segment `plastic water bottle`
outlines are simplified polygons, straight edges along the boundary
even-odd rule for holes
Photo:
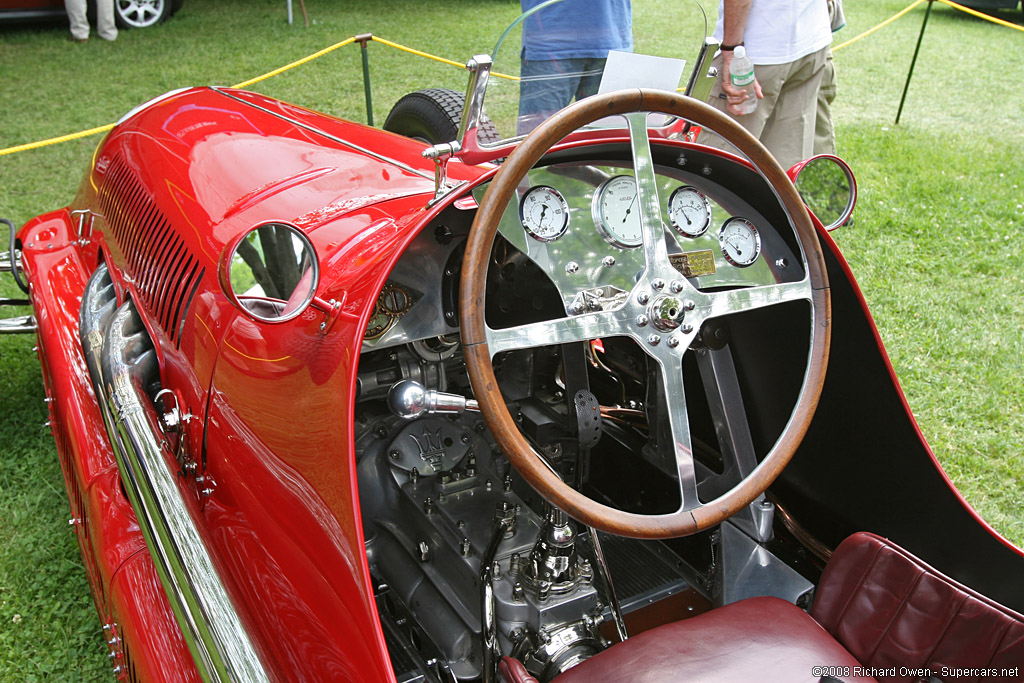
[[[746,53],[744,45],[735,47],[733,59],[730,64],[730,77],[732,85],[746,91],[748,97],[736,107],[740,114],[749,114],[757,109],[757,99],[754,86],[755,75],[753,63]]]

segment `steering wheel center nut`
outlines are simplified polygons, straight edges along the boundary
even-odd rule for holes
[[[672,295],[659,295],[653,299],[648,309],[650,320],[654,327],[662,331],[669,331],[677,329],[683,322],[687,308],[683,301]]]

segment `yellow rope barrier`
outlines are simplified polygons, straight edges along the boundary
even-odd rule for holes
[[[916,0],[912,4],[907,7],[893,16],[867,31],[831,49],[835,52],[847,46],[856,42],[888,25],[906,14],[927,0]]]
[[[114,123],[70,134],[7,148],[0,150],[0,156],[12,154],[75,140],[106,132],[114,128]],[[353,36],[321,50],[306,57],[259,76],[234,85],[233,88],[246,88],[314,60],[342,47],[349,45],[357,41],[357,37]],[[463,64],[418,50],[375,36],[369,36],[371,40],[392,48],[459,68],[464,68]],[[914,2],[893,16],[865,32],[833,48],[834,52],[854,43],[895,21],[928,0],[915,0]],[[1022,27],[968,8],[949,0],[937,0],[951,7],[994,23],[1024,32]],[[510,80],[519,80],[518,77],[492,72],[493,76]]]
[[[232,87],[237,88],[245,88],[279,74],[294,68],[305,64],[329,53],[339,48],[350,44],[356,41],[356,37],[351,37],[342,41],[297,61],[291,63],[252,79],[244,81]]]
[[[20,145],[4,149],[0,149],[0,156],[26,151],[38,148],[70,141],[105,132],[113,128],[115,124],[109,124],[102,126],[58,137]]]
[[[1013,29],[1024,32],[1024,26],[1017,25],[1006,21],[963,6],[949,0],[938,0],[946,5],[982,19]]]
[[[372,36],[371,40],[382,43],[384,45],[412,54],[443,63],[460,68],[465,68],[464,64],[407,47],[401,45],[376,36]],[[496,72],[491,72],[490,76],[516,81],[520,81],[519,77],[509,75]]]
[[[384,45],[415,55],[443,63],[460,68],[464,68],[464,64],[460,63],[407,47],[401,45],[376,36],[372,36],[371,40],[382,43]]]

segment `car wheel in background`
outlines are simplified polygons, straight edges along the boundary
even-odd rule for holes
[[[458,133],[465,97],[463,93],[444,88],[432,88],[413,92],[402,97],[391,110],[383,126],[384,130],[396,133],[434,145],[458,140]],[[494,124],[485,117],[481,124],[481,137],[486,141],[495,141],[500,139]]]
[[[175,12],[180,6],[180,0],[115,0],[115,17],[119,28],[147,28],[163,22]]]

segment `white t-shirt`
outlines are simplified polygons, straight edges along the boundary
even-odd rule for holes
[[[831,43],[832,37],[826,0],[752,0],[743,37],[743,41],[748,55],[756,65],[785,64],[822,49]],[[724,1],[720,0],[714,37],[721,42],[723,34]]]

